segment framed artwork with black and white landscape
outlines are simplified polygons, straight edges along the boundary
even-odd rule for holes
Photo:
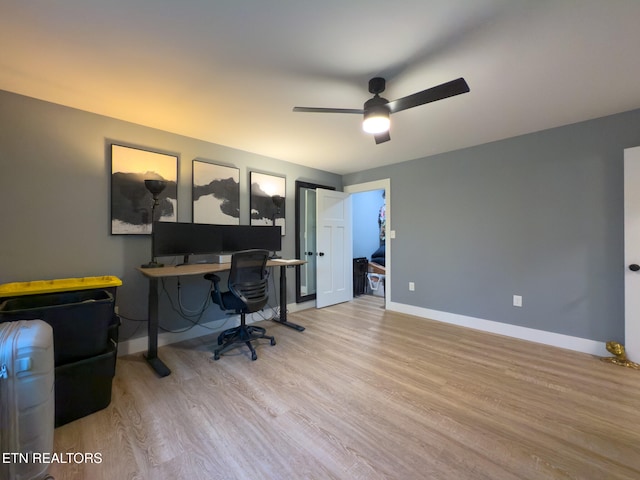
[[[285,209],[286,179],[287,178],[258,172],[250,172],[250,209],[251,225],[257,226],[262,225],[273,225],[281,227],[281,235],[285,236]]]
[[[151,217],[154,200],[151,193],[145,186],[145,180],[162,180],[166,182],[166,187],[158,196],[158,204],[155,210],[155,220],[168,221],[177,221],[177,184],[178,156],[121,145],[111,144],[111,234],[150,234],[152,221]]]
[[[198,160],[193,160],[193,169],[192,195],[193,203],[193,223],[240,225],[239,207],[240,195],[239,172],[238,168],[210,163]]]

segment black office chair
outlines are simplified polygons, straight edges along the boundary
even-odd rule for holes
[[[247,345],[251,352],[252,361],[257,359],[257,354],[251,342],[260,339],[269,339],[272,346],[276,344],[275,337],[266,335],[265,328],[254,326],[247,326],[245,317],[247,313],[252,313],[263,309],[268,300],[268,273],[266,266],[269,252],[265,250],[246,250],[233,253],[228,280],[228,291],[220,291],[220,277],[212,273],[206,274],[205,278],[213,282],[213,289],[211,293],[213,302],[219,305],[222,310],[232,310],[241,316],[240,326],[223,331],[218,338],[218,345],[222,346],[214,351],[214,360],[218,360],[222,354],[242,344]]]

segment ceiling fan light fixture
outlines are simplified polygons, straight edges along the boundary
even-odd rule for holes
[[[387,132],[389,130],[390,126],[389,110],[383,105],[379,105],[367,109],[364,114],[363,129],[366,133],[375,134]]]

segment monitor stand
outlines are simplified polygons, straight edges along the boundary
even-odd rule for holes
[[[189,261],[190,254],[185,254],[183,257],[183,262],[179,264],[175,265],[178,266],[189,265],[190,262]]]

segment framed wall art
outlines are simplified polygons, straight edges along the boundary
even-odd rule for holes
[[[115,144],[111,144],[111,234],[151,234],[152,213],[155,213],[155,220],[168,221],[177,221],[177,186],[178,156],[166,154]],[[145,180],[160,180],[164,186],[160,192],[156,192],[157,203],[154,209],[154,195],[145,185]]]
[[[240,197],[239,168],[214,164],[194,159],[193,164],[192,198],[193,202],[193,223],[240,225]]]
[[[285,236],[285,209],[286,179],[283,177],[256,172],[250,172],[250,191],[251,225],[275,225],[281,227],[281,235]]]

